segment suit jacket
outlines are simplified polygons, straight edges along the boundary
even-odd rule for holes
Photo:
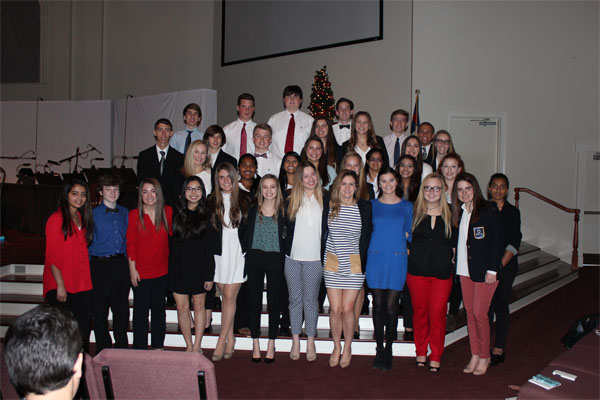
[[[435,168],[436,150],[434,145],[432,141],[431,143],[427,157],[428,158],[423,158],[423,162],[427,163],[431,166],[432,166],[433,171],[435,171]]]
[[[211,182],[214,188],[216,184],[218,184],[219,183],[215,181],[215,176],[217,167],[222,163],[227,162],[233,165],[234,168],[237,169],[237,163],[236,159],[232,156],[225,152],[221,149],[218,154],[213,168],[211,170]]]
[[[381,165],[385,166],[389,165],[389,159],[385,144],[383,138],[379,136],[376,136],[377,143],[377,147],[382,151],[383,164]],[[342,154],[344,155],[348,152],[349,140],[342,144]],[[340,165],[339,170],[343,169],[343,166]]]
[[[357,204],[359,209],[361,220],[361,230],[359,242],[359,250],[361,261],[361,266],[363,274],[364,274],[366,270],[368,249],[373,228],[372,221],[372,205],[370,201],[363,200],[359,200]],[[324,258],[328,233],[328,219],[330,207],[330,203],[328,200],[323,206],[321,245],[321,261],[323,262]]]
[[[162,176],[160,172],[160,165],[155,144],[149,148],[140,152],[138,158],[137,169],[138,185],[143,178],[154,178],[158,180],[161,186],[164,198],[167,205],[173,206],[180,192],[184,178],[181,172],[184,160],[184,156],[173,147],[169,147],[164,164]]]

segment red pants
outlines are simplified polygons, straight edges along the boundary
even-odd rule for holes
[[[468,277],[464,276],[460,276],[461,286],[463,297],[463,302],[466,310],[468,331],[471,353],[485,359],[490,357],[490,328],[488,314],[490,306],[491,300],[498,284],[498,281],[491,285],[484,282],[474,282]]]
[[[428,345],[431,349],[430,361],[441,362],[444,346],[446,322],[446,306],[452,286],[452,278],[443,280],[431,277],[424,277],[407,274],[407,284],[410,291],[414,315],[413,316],[414,337],[417,356],[426,356]]]

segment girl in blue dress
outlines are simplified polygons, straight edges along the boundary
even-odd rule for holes
[[[372,368],[386,370],[391,369],[392,359],[392,347],[397,328],[398,314],[398,301],[405,284],[407,269],[407,241],[410,241],[413,206],[411,202],[402,199],[402,191],[399,184],[400,179],[397,173],[388,167],[383,167],[379,175],[378,182],[381,193],[379,198],[372,200],[372,212],[373,230],[367,258],[366,276],[367,282],[373,293],[373,314],[374,332],[377,345],[376,357]],[[386,344],[384,349],[383,342],[384,324],[386,329]]]

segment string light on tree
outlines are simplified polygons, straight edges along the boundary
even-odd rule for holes
[[[328,75],[326,71],[326,66],[324,66],[318,71],[316,71],[312,87],[311,98],[311,102],[308,108],[310,111],[313,118],[320,116],[326,116],[328,119],[333,120],[335,113],[335,102]]]

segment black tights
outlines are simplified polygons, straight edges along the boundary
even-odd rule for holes
[[[384,325],[386,328],[386,347],[391,348],[396,336],[398,317],[398,308],[399,296],[403,292],[389,289],[372,289],[373,299],[373,318],[375,339],[377,344],[377,349],[383,349],[383,343]]]

